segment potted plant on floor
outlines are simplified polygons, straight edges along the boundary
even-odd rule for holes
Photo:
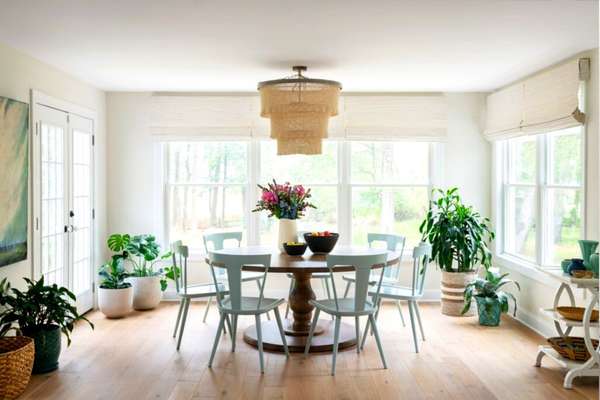
[[[119,256],[113,256],[110,261],[103,265],[98,273],[102,279],[99,286],[98,297],[98,305],[101,312],[108,318],[120,318],[125,316],[131,311],[133,302],[133,288],[130,282],[124,282],[128,275],[123,266],[123,259]]]
[[[509,309],[509,299],[512,299],[514,303],[514,311],[513,315],[516,315],[517,307],[516,297],[511,293],[498,290],[505,285],[512,283],[520,290],[518,282],[505,278],[510,274],[506,273],[501,275],[497,273],[487,270],[484,278],[478,278],[466,286],[464,293],[465,304],[462,313],[466,314],[470,308],[473,295],[476,301],[479,317],[479,324],[486,326],[499,326],[501,313],[507,313]]]
[[[467,284],[474,280],[478,268],[481,264],[487,269],[491,264],[492,255],[487,244],[494,239],[494,234],[490,227],[490,222],[488,218],[484,218],[470,206],[463,204],[456,188],[452,188],[446,191],[439,189],[434,189],[426,217],[420,226],[423,241],[428,241],[432,246],[432,258],[442,270],[442,313],[449,316],[474,315],[474,311],[469,311],[463,314],[464,302],[463,294]]]
[[[153,235],[139,235],[131,236],[127,234],[113,234],[108,239],[107,243],[110,250],[119,254],[114,255],[132,264],[132,271],[129,275],[128,281],[133,285],[133,308],[137,310],[147,310],[155,308],[159,303],[162,297],[162,292],[167,288],[167,281],[162,268],[155,268],[156,264],[171,257],[171,251],[160,255],[160,247]]]
[[[11,323],[0,323],[0,399],[15,399],[25,390],[30,379],[34,358],[34,342],[32,338],[24,336],[5,336],[12,330],[17,330]],[[4,307],[3,302],[10,289],[10,285],[5,277],[0,283],[0,307]]]
[[[65,287],[60,287],[55,284],[51,285],[45,285],[43,276],[37,282],[26,278],[27,290],[23,291],[13,288],[1,297],[0,302],[2,309],[0,313],[0,326],[17,324],[19,333],[32,338],[35,345],[35,352],[33,368],[33,373],[44,373],[57,369],[61,348],[61,332],[66,336],[68,345],[72,342],[70,335],[74,327],[74,323],[79,320],[86,321],[93,329],[94,325],[84,317],[80,315],[74,305],[77,297]]]

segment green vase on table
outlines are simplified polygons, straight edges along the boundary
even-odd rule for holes
[[[598,241],[590,240],[579,240],[578,242],[581,250],[583,261],[584,259],[584,265],[587,270],[591,270],[590,259],[591,255],[595,253],[599,243]]]

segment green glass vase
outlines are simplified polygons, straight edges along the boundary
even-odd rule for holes
[[[590,270],[592,270],[594,274],[594,277],[597,278],[599,277],[599,269],[600,255],[597,253],[591,255],[590,260]]]
[[[584,265],[587,270],[591,270],[590,259],[591,255],[595,253],[599,243],[598,241],[590,240],[579,240],[578,242],[581,250],[582,256],[583,261],[584,259]]]

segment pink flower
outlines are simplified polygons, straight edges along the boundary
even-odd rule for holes
[[[305,194],[305,190],[303,186],[301,185],[295,185],[293,189],[296,194],[301,197],[302,196]]]
[[[277,203],[278,199],[277,195],[274,193],[270,191],[263,191],[261,197],[262,201],[269,203]]]

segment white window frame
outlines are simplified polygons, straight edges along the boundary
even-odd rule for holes
[[[338,170],[337,183],[320,183],[300,182],[309,187],[337,187],[337,208],[338,230],[341,237],[340,244],[346,245],[351,244],[352,230],[352,187],[428,187],[428,199],[430,199],[432,188],[441,185],[442,168],[444,155],[442,143],[429,142],[429,158],[428,163],[429,169],[428,184],[383,184],[379,183],[351,184],[350,179],[351,156],[350,151],[352,141],[348,140],[331,139],[337,143],[337,158]],[[260,214],[251,212],[259,195],[257,185],[265,182],[260,182],[261,176],[261,141],[269,139],[244,139],[248,144],[247,161],[248,165],[247,184],[225,184],[229,186],[236,186],[245,185],[248,194],[246,207],[244,211],[246,241],[248,245],[260,245]],[[162,161],[162,206],[163,214],[162,229],[164,237],[164,246],[168,246],[171,240],[169,236],[168,191],[171,185],[168,181],[168,158],[166,146],[169,142],[162,142],[160,154]],[[199,138],[180,140],[182,142],[215,142],[240,141],[240,139],[218,138]],[[191,249],[191,260],[202,260],[204,256],[204,249]],[[405,248],[405,258],[411,255],[413,249]],[[199,184],[196,186],[206,186],[210,184]]]
[[[548,224],[551,223],[546,205],[549,194],[553,189],[580,189],[582,194],[581,220],[580,235],[584,239],[586,230],[586,145],[586,131],[585,126],[580,126],[581,141],[582,177],[580,185],[558,185],[549,183],[550,169],[550,136],[560,132],[560,130],[543,134],[536,135],[536,165],[535,182],[531,184],[509,182],[509,140],[494,142],[494,154],[495,178],[496,184],[493,191],[497,202],[494,208],[496,216],[496,255],[508,266],[517,269],[524,267],[531,269],[540,268],[558,268],[558,265],[553,265],[549,259],[551,243],[547,234],[548,230]],[[508,231],[506,227],[507,222],[508,208],[507,199],[509,187],[525,187],[534,188],[536,197],[536,204],[537,210],[535,218],[536,230],[536,253],[534,261],[520,255],[511,253],[506,250],[506,246]]]

